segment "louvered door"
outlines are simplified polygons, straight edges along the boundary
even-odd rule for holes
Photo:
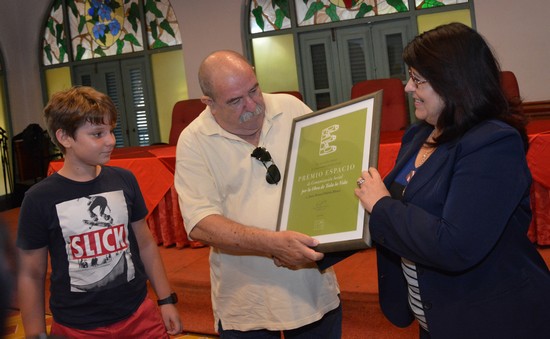
[[[75,83],[90,86],[110,96],[118,110],[117,126],[114,131],[117,147],[130,146],[146,146],[158,141],[158,132],[157,121],[152,100],[149,77],[143,59],[135,58],[94,64],[75,67]]]
[[[343,102],[350,99],[352,86],[359,81],[370,79],[394,77],[406,81],[405,67],[402,58],[402,51],[407,42],[411,37],[411,33],[409,20],[396,20],[396,21],[358,25],[350,27],[328,29],[323,31],[308,32],[300,34],[300,48],[303,77],[303,85],[306,103],[313,109],[320,109]]]

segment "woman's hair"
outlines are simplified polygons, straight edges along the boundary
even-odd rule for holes
[[[437,122],[437,126],[442,132],[436,143],[441,143],[455,139],[461,136],[478,123],[488,119],[498,119],[506,122],[518,130],[523,139],[527,149],[528,143],[525,127],[527,118],[520,111],[521,100],[508,101],[500,83],[500,67],[490,47],[479,33],[464,24],[458,23],[446,24],[416,36],[405,48],[403,54],[404,61],[408,66],[413,68],[427,80],[436,93],[440,95],[445,104],[444,108]]]
[[[69,136],[73,138],[75,137],[76,130],[87,122],[95,125],[99,125],[107,123],[114,127],[117,121],[117,112],[116,107],[110,97],[90,87],[84,86],[76,86],[66,90],[53,94],[49,102],[44,109],[44,117],[48,132],[52,140],[64,154],[66,149],[58,142],[55,134],[57,130],[61,129]]]

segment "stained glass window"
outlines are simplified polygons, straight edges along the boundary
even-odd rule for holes
[[[149,48],[152,49],[181,44],[181,38],[178,23],[173,10],[170,4],[169,0],[146,0],[145,11],[147,26]]]
[[[296,0],[292,1],[288,0],[251,0],[249,17],[250,29],[251,34],[287,29],[292,27],[292,23],[289,6],[295,6],[296,12],[296,21],[298,26],[307,26],[362,18],[389,14],[400,13],[409,11],[409,0]],[[415,9],[421,9],[466,3],[468,3],[468,0],[415,0]]]
[[[421,9],[437,7],[448,5],[451,5],[463,3],[467,3],[469,1],[467,0],[417,0],[415,1],[416,9]]]
[[[250,15],[250,29],[251,33],[256,33],[284,29],[289,28],[291,25],[290,21],[289,2],[286,0],[255,0],[251,2]]]
[[[298,26],[305,26],[360,18],[378,15],[382,15],[408,11],[408,0],[310,0],[306,1],[295,1],[298,21]]]
[[[115,55],[143,50],[143,45],[139,15],[138,0],[123,1],[119,0],[67,0],[68,5],[71,9],[69,16],[72,48],[75,61]]]
[[[70,61],[67,52],[67,35],[69,35],[73,61],[78,61],[141,51],[145,48],[143,40],[143,28],[147,33],[147,48],[154,49],[181,44],[181,37],[178,24],[173,10],[168,0],[66,0],[68,26],[63,23],[63,0],[54,0],[50,14],[45,27],[43,47],[43,62],[45,67]],[[142,21],[141,12],[145,14],[146,27]],[[138,7],[143,4],[143,12]]]
[[[43,38],[43,64],[47,66],[67,62],[68,60],[66,41],[66,37],[63,22],[63,15],[62,0],[55,0],[52,6],[51,12],[47,20]]]

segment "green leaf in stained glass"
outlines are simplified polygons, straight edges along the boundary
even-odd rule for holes
[[[138,25],[137,23],[139,16],[139,9],[138,5],[135,2],[130,5],[130,9],[128,10],[128,14],[126,18],[131,25],[134,32],[137,32]]]
[[[387,0],[387,2],[390,6],[394,7],[397,11],[398,12],[407,12],[408,10],[407,6],[404,4],[403,0]]]
[[[258,6],[252,10],[252,14],[254,15],[256,22],[256,23],[261,30],[264,31],[265,24],[263,16],[263,10],[262,6]]]
[[[62,4],[62,0],[56,0],[55,2],[54,0],[53,9],[54,12],[57,11]]]
[[[55,36],[54,21],[52,17],[50,17],[47,22],[46,25],[50,33],[50,34]]]
[[[285,17],[290,18],[290,14],[288,0],[273,0],[272,3],[273,8],[278,7],[283,13]]]
[[[50,45],[46,45],[45,47],[44,45],[44,52],[50,64],[51,64],[53,59],[51,51],[51,47]]]
[[[101,36],[97,39],[95,39],[101,41],[104,46],[106,43],[106,35],[103,35]],[[105,32],[106,34],[108,33],[106,28]]]
[[[324,4],[320,2],[313,2],[308,9],[304,18],[303,21],[306,21],[313,17],[318,11],[323,9],[324,8]],[[307,1],[303,1],[306,3],[307,5]]]
[[[155,1],[153,0],[148,0],[146,1],[145,10],[146,12],[150,12],[154,14],[157,18],[162,18],[163,16],[162,12],[158,9]]]
[[[335,22],[336,21],[340,21],[340,19],[336,11],[336,6],[333,4],[332,4],[325,10],[326,14],[330,17],[331,21]]]
[[[159,48],[166,47],[169,45],[159,39],[155,41],[152,47],[154,49]]]
[[[278,9],[276,9],[275,14],[276,14],[275,27],[279,29],[281,29],[283,24],[283,19],[284,21],[285,16],[282,10]]]
[[[444,6],[446,5],[442,2],[435,0],[425,0],[423,4],[422,3],[421,8],[432,8],[437,7]]]
[[[132,45],[137,46],[141,46],[139,42],[135,37],[134,34],[126,34],[123,40],[126,41],[130,42]]]
[[[116,52],[117,55],[119,55],[123,53],[124,41],[119,39],[116,42],[117,47]]]
[[[105,57],[106,55],[104,51],[101,47],[98,46],[94,51],[94,54],[97,54],[98,56]]]
[[[158,33],[157,24],[156,20],[152,20],[154,21],[150,21],[149,26],[150,24],[150,28],[151,34],[154,40],[157,40],[158,38]]]
[[[364,3],[363,2],[360,6],[359,10],[356,15],[355,18],[361,18],[365,16],[368,13],[373,10],[373,6],[372,5],[368,5]]]
[[[105,2],[109,8],[111,8],[114,13],[115,11],[115,10],[121,6],[119,2],[115,0],[112,0],[108,2]]]
[[[139,8],[136,3],[132,3],[129,10],[126,18],[131,24],[133,31],[136,32],[138,28],[138,23],[137,23],[139,16]]]
[[[59,48],[59,62],[63,62],[65,58],[66,52],[67,51],[63,48]]]
[[[78,27],[78,29],[77,27],[79,33],[82,33],[84,28],[86,24],[86,21],[85,16],[80,16]]]
[[[74,0],[68,0],[67,3],[67,4],[71,11],[73,15],[73,16],[78,17],[80,15],[77,7]]]
[[[175,33],[172,28],[172,27],[168,21],[169,20],[164,19],[159,25],[161,28],[173,37],[175,37]]]
[[[67,52],[66,40],[62,40],[60,43],[59,50],[59,55],[60,53],[59,59],[60,61],[64,61],[65,59],[65,55],[67,54],[66,50]]]
[[[81,46],[83,45],[78,45],[77,48],[77,53],[75,57],[75,60],[79,61],[83,59],[82,58],[84,54],[86,51],[84,47]]]
[[[55,27],[56,33],[55,35],[58,46],[63,39],[63,24],[61,23],[58,24],[57,23]]]

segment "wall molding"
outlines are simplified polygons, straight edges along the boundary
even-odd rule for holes
[[[532,120],[546,119],[550,119],[550,99],[545,101],[541,101],[525,102],[523,104],[523,110],[526,115]]]

